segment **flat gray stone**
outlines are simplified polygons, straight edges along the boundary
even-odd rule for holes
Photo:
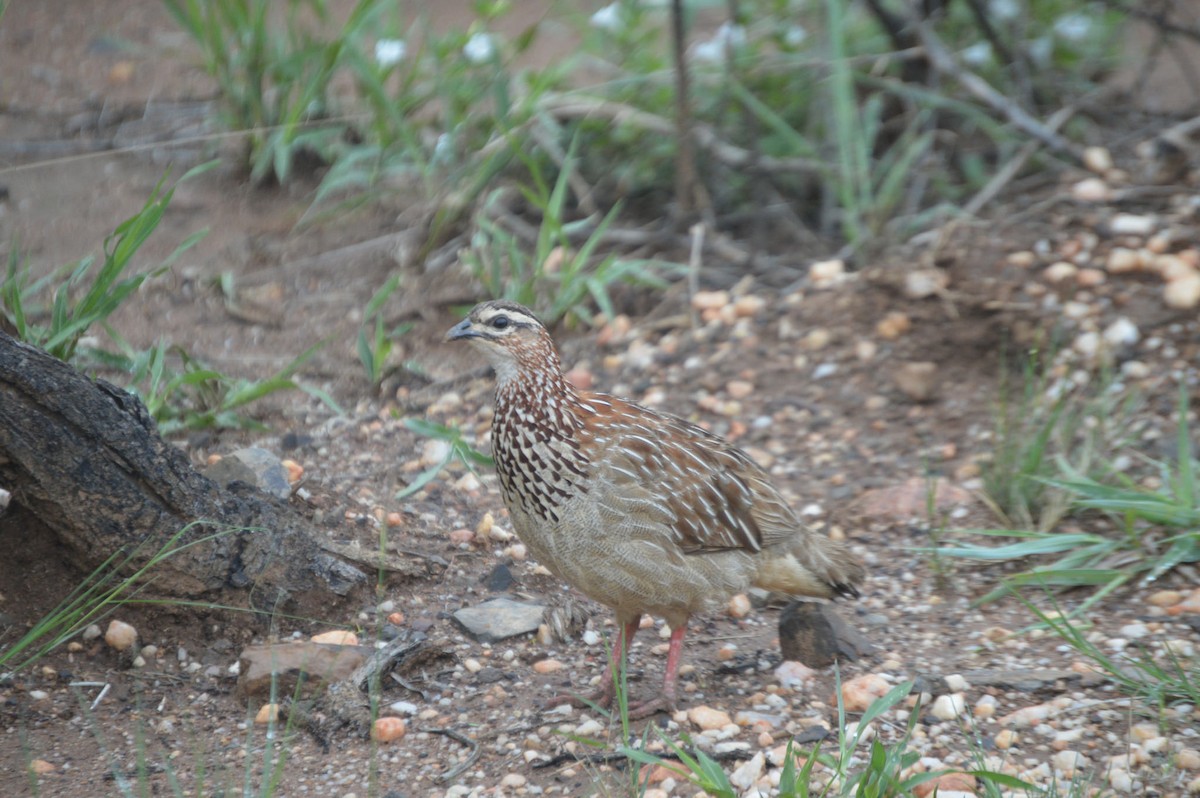
[[[240,481],[254,486],[266,493],[282,500],[287,500],[291,494],[291,486],[288,480],[288,473],[278,457],[270,451],[257,447],[246,447],[225,456],[220,460],[204,469],[205,476],[224,487],[235,481]]]
[[[498,597],[475,606],[462,608],[452,614],[453,619],[468,634],[480,642],[493,642],[536,631],[542,622],[545,609],[544,605],[519,602],[507,597]]]

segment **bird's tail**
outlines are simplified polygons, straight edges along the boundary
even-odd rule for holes
[[[858,586],[865,578],[865,568],[843,543],[808,530],[806,534],[800,535],[794,544],[771,551],[764,551],[754,583],[757,587],[796,596],[810,596],[828,598],[859,595]]]

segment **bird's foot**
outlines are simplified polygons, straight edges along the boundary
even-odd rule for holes
[[[676,708],[673,696],[660,695],[654,698],[634,704],[628,707],[627,713],[630,720],[635,720],[647,718],[659,712],[674,713]]]
[[[566,694],[559,694],[552,697],[544,703],[543,708],[548,711],[560,706],[567,705],[579,708],[588,708],[597,707],[603,710],[609,709],[613,703],[614,691],[611,685],[607,689],[602,687],[588,695]]]

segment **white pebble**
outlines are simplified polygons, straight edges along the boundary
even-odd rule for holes
[[[936,718],[940,720],[951,720],[958,717],[964,713],[966,705],[965,699],[961,693],[956,693],[949,695],[942,695],[937,697],[931,709],[931,714]]]
[[[1104,329],[1103,336],[1104,340],[1110,345],[1116,347],[1132,346],[1140,340],[1140,332],[1136,324],[1125,317],[1119,317]]]
[[[1110,225],[1113,235],[1134,235],[1145,236],[1154,232],[1158,225],[1158,220],[1154,216],[1119,213],[1112,218]]]

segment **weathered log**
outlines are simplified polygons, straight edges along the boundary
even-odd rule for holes
[[[155,592],[178,597],[208,596],[227,590],[249,591],[251,605],[268,611],[301,592],[330,590],[343,595],[365,578],[362,572],[325,552],[314,540],[308,523],[286,505],[238,482],[224,490],[195,470],[181,450],[163,440],[139,398],[102,380],[89,378],[61,361],[0,331],[0,486],[11,492],[11,502],[55,532],[84,571],[94,570],[116,551],[134,552],[134,565],[143,563],[169,544],[182,549],[155,566]],[[0,542],[18,533],[0,517]]]

